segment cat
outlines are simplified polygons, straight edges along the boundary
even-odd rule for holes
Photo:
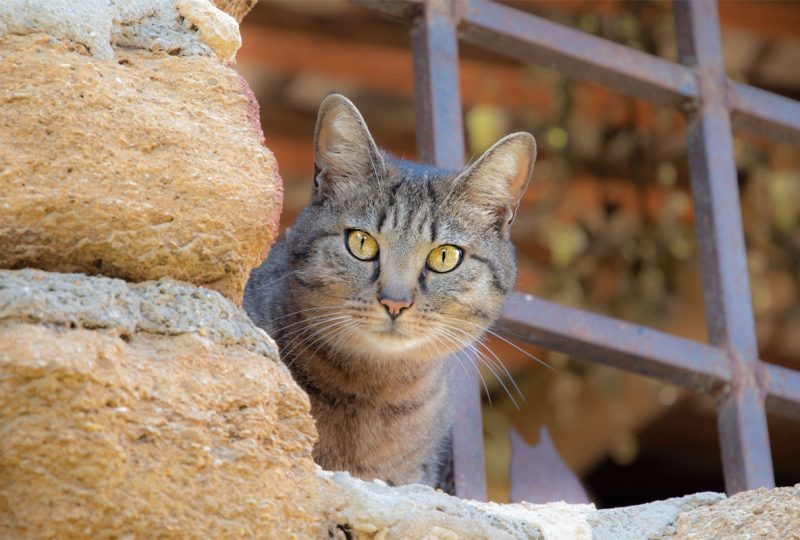
[[[359,111],[346,97],[331,93],[320,105],[314,137],[314,174],[311,201],[270,252],[266,261],[252,272],[245,291],[244,307],[249,316],[275,339],[296,381],[308,393],[319,436],[313,452],[316,463],[328,470],[344,470],[363,479],[380,479],[390,484],[424,483],[433,486],[444,486],[451,424],[451,368],[448,357],[480,339],[497,317],[516,280],[515,251],[508,235],[516,209],[532,175],[537,146],[532,135],[523,132],[505,136],[462,172],[445,171],[396,158],[378,149]]]

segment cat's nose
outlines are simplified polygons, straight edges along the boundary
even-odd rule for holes
[[[413,298],[410,296],[403,296],[399,298],[393,298],[386,296],[379,296],[378,300],[384,307],[392,320],[395,320],[402,312],[413,304]]]

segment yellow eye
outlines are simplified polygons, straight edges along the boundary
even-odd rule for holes
[[[372,260],[377,257],[379,250],[377,242],[372,236],[365,232],[360,230],[351,230],[347,232],[346,244],[349,251],[352,255],[358,259],[366,261]]]
[[[428,254],[427,263],[428,268],[436,272],[443,273],[448,272],[456,268],[459,264],[463,256],[463,251],[458,247],[451,245],[443,245],[435,248]]]

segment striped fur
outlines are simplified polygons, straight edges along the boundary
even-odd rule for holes
[[[313,456],[325,469],[346,470],[364,479],[379,478],[393,484],[417,482],[440,486],[451,421],[450,406],[451,354],[475,343],[495,320],[516,279],[515,257],[508,230],[518,201],[531,176],[536,151],[532,135],[520,133],[505,137],[465,171],[453,173],[402,161],[381,152],[374,143],[359,112],[346,98],[332,94],[322,102],[315,135],[315,174],[312,200],[261,266],[253,271],[245,292],[245,308],[253,320],[277,340],[285,363],[309,396],[320,437]],[[462,247],[465,256],[456,270],[440,274],[426,268],[426,257],[432,249],[445,243]],[[346,230],[365,230],[377,240],[381,252],[375,261],[359,261],[346,250]],[[377,299],[388,291],[400,291],[414,300],[394,321]]]

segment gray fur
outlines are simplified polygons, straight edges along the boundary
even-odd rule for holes
[[[326,469],[343,469],[363,478],[379,478],[394,484],[414,482],[441,484],[441,456],[446,451],[451,422],[449,401],[451,364],[444,359],[480,339],[484,330],[494,322],[516,279],[515,253],[509,238],[510,218],[531,174],[535,147],[531,135],[519,134],[505,138],[461,175],[399,160],[377,150],[357,109],[342,96],[331,95],[322,104],[315,137],[315,186],[311,201],[261,266],[253,271],[245,291],[244,307],[252,319],[274,337],[297,382],[308,392],[320,437],[314,452],[316,461]],[[461,264],[451,272],[439,274],[425,268],[429,250],[443,244],[459,245],[465,253]],[[359,261],[346,250],[346,230],[365,230],[378,241],[381,255],[374,261]],[[378,301],[378,296],[399,291],[413,296],[412,306],[393,321]],[[523,172],[506,170],[502,154],[513,152],[530,161]],[[510,178],[487,178],[487,173],[506,175]],[[516,182],[513,193],[506,187]]]

